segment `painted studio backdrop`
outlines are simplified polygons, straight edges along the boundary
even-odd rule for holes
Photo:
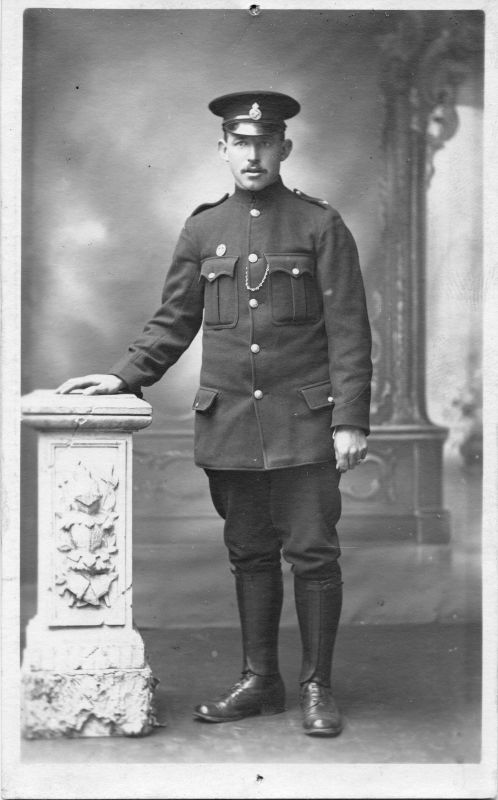
[[[295,149],[281,169],[286,185],[328,200],[343,216],[358,244],[374,333],[375,370],[372,457],[344,486],[343,567],[349,588],[343,616],[349,622],[446,621],[479,619],[481,280],[482,15],[478,12],[267,11],[254,18],[245,11],[201,10],[126,11],[30,9],[25,15],[23,114],[23,215],[22,268],[23,392],[56,386],[67,378],[91,372],[106,372],[156,309],[171,254],[184,221],[198,204],[215,201],[232,188],[231,173],[215,152],[221,127],[206,105],[216,95],[247,89],[269,89],[292,94],[303,109],[287,128]],[[153,426],[135,437],[134,608],[138,625],[230,624],[236,619],[220,523],[212,509],[204,474],[192,465],[192,404],[198,384],[200,337],[165,378],[144,393],[154,410]],[[32,614],[30,589],[36,578],[36,495],[33,433],[23,431],[23,575],[26,588],[26,617]],[[408,428],[432,443],[427,450],[406,440]],[[438,497],[416,497],[422,474]]]

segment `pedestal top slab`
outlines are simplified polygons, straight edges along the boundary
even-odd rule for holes
[[[29,414],[72,414],[83,415],[87,414],[112,415],[151,415],[152,409],[150,404],[132,394],[94,395],[83,395],[82,393],[58,394],[51,390],[36,390],[21,398],[21,408],[23,416]]]
[[[21,397],[21,410],[23,422],[34,427],[73,427],[75,423],[82,425],[83,421],[88,427],[109,428],[121,427],[138,428],[146,427],[152,421],[152,408],[150,404],[132,394],[94,395],[85,395],[81,393],[59,394],[52,390],[37,390]]]

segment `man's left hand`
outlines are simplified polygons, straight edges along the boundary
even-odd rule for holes
[[[345,472],[349,469],[354,469],[366,456],[368,448],[366,436],[363,430],[353,427],[340,425],[335,429],[334,442],[334,446],[336,458],[336,467],[341,472]]]

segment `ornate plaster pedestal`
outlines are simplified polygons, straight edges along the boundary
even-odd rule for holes
[[[152,706],[155,682],[146,658],[143,641],[132,620],[132,433],[151,424],[151,405],[133,395],[85,396],[80,394],[58,395],[50,391],[36,391],[22,398],[22,422],[38,430],[38,593],[37,614],[28,624],[22,670],[22,706],[24,735],[29,738],[129,735],[143,735],[150,732],[156,723]]]

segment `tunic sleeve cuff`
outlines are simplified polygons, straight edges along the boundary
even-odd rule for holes
[[[115,375],[123,380],[131,393],[141,396],[142,374],[128,359],[124,358],[115,363],[109,370],[109,374]]]
[[[332,427],[335,428],[341,425],[345,425],[362,429],[368,435],[370,432],[369,414],[370,410],[370,385],[359,396],[352,401],[348,403],[339,404],[334,407],[332,414]]]

